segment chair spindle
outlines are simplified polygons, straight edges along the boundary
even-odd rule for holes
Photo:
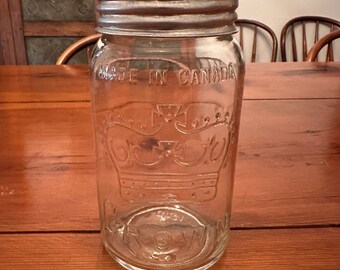
[[[252,55],[251,62],[255,62],[256,61],[256,57],[257,43],[257,36],[258,30],[257,26],[254,26],[254,33],[253,40]]]
[[[240,45],[243,51],[244,48],[243,47],[243,39],[244,35],[243,31],[243,27],[241,24],[240,29]]]
[[[293,57],[293,61],[295,61],[296,63],[297,59],[297,51],[296,40],[295,35],[294,24],[292,27],[292,47]]]
[[[302,24],[302,25],[303,45],[303,58],[304,62],[307,56],[307,43],[306,28],[306,24],[304,20]]]

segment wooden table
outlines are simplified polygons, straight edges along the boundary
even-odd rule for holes
[[[340,269],[340,62],[328,64],[301,63],[249,64],[247,71],[233,206],[231,240],[227,252],[212,269],[333,269]],[[102,248],[98,228],[99,228],[89,94],[88,69],[84,66],[0,66],[0,269],[121,269]]]

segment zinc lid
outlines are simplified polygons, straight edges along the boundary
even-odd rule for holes
[[[237,18],[236,9],[238,6],[238,0],[219,0],[215,1],[205,0],[100,0],[97,9],[99,15],[97,21],[98,25],[97,32],[108,34],[134,36],[180,37],[188,36],[206,36],[221,35],[235,32],[235,27],[234,23]]]

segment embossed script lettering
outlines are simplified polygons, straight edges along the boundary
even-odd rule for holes
[[[231,63],[227,66],[215,66],[207,68],[193,69],[180,69],[178,73],[179,85],[190,85],[209,84],[221,82],[221,81],[234,80],[236,79],[236,73]]]
[[[137,83],[137,81],[138,69],[133,68],[129,69],[125,67],[118,67],[106,65],[102,66],[100,66],[97,72],[97,77],[100,79],[112,81],[123,82],[130,82],[128,83],[133,84]]]
[[[111,63],[99,65],[96,70],[97,79],[125,83],[135,84],[146,80],[150,86],[166,86],[167,84],[168,78],[177,78],[178,85],[185,86],[212,84],[230,80],[237,80],[237,74],[232,63],[227,64],[220,60],[208,58],[198,58],[196,64],[197,65],[187,65],[171,59],[147,58],[135,59],[137,58],[125,58],[123,59],[117,59]],[[155,63],[163,62],[169,64],[164,68],[157,68]],[[140,69],[132,68],[132,66],[137,66],[144,67]]]

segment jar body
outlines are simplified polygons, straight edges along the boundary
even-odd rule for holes
[[[159,38],[129,37],[104,35],[94,50],[91,61],[92,102],[95,132],[98,191],[102,236],[105,247],[114,258],[127,269],[206,269],[219,259],[226,246],[229,235],[232,192],[244,78],[244,64],[239,47],[231,35],[193,38]]]

